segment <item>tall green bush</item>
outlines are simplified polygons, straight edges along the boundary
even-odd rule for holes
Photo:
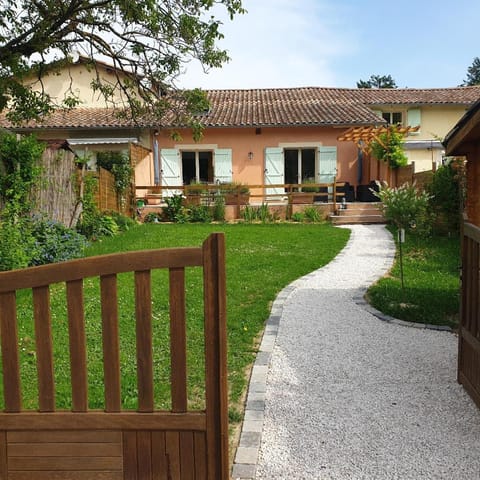
[[[1,134],[0,139],[0,204],[2,208],[0,215],[0,270],[7,270],[27,267],[30,263],[34,250],[35,239],[32,232],[32,227],[30,216],[33,206],[31,194],[32,189],[40,179],[41,170],[39,165],[45,146],[32,136],[19,137],[11,134]]]
[[[460,226],[462,202],[463,197],[464,171],[461,163],[453,161],[440,167],[434,172],[431,183],[426,188],[431,197],[430,203],[437,217],[436,227],[446,228],[449,231],[453,231],[458,232]]]
[[[386,219],[398,228],[425,234],[429,233],[432,225],[432,216],[430,212],[430,201],[431,197],[429,193],[419,190],[413,185],[405,184],[396,188],[388,187],[387,183],[379,184],[379,192],[371,191],[382,201],[381,209]]]
[[[0,137],[0,198],[4,205],[9,207],[4,213],[15,216],[29,214],[33,207],[30,193],[33,186],[39,181],[41,170],[39,163],[45,148],[45,144],[41,143],[33,136],[24,136],[17,139],[17,136],[12,134],[2,134]]]

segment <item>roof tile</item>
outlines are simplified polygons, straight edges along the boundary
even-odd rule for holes
[[[352,89],[312,87],[269,89],[237,90],[210,90],[206,92],[211,105],[210,111],[200,117],[206,127],[227,127],[296,126],[356,126],[377,124],[381,121],[373,111],[375,106],[396,105],[460,105],[469,106],[480,98],[480,86],[436,89]],[[58,110],[38,122],[29,122],[21,127],[28,129],[55,128],[128,128],[138,126],[155,126],[159,123],[147,120],[134,121],[121,117],[112,109],[100,108],[77,108],[70,110]],[[173,117],[163,121],[163,127],[175,127]],[[0,126],[12,127],[3,115],[0,119]]]

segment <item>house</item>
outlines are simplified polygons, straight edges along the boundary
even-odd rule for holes
[[[68,88],[78,96],[82,106],[71,110],[59,110],[38,122],[31,122],[21,126],[11,126],[4,120],[1,124],[19,133],[36,132],[40,138],[65,138],[77,153],[90,156],[90,166],[95,166],[95,152],[103,150],[131,150],[135,172],[135,185],[146,188],[136,190],[142,196],[149,187],[160,186],[164,188],[187,185],[193,182],[220,183],[233,181],[253,185],[266,185],[264,195],[282,194],[284,188],[267,186],[302,183],[306,178],[321,184],[335,180],[356,186],[377,178],[374,173],[362,170],[359,152],[355,143],[337,140],[351,127],[397,124],[421,127],[406,138],[405,147],[410,162],[414,162],[416,171],[431,170],[433,165],[441,163],[443,154],[442,137],[480,96],[480,86],[437,89],[352,89],[311,87],[297,88],[245,90],[207,90],[211,109],[197,114],[205,127],[203,139],[195,143],[191,132],[166,118],[161,124],[149,121],[135,123],[118,116],[95,96],[89,88],[94,74],[85,63],[79,62],[68,74],[47,76],[43,83],[53,92]],[[115,78],[108,65],[100,65],[102,76]]]
[[[96,152],[108,150],[129,152],[139,161],[149,155],[151,142],[150,137],[150,130],[143,125],[120,117],[116,112],[115,107],[126,104],[125,95],[119,87],[119,82],[126,78],[126,74],[103,62],[96,62],[96,68],[92,66],[87,58],[80,56],[75,63],[62,67],[61,63],[44,76],[41,83],[34,77],[25,81],[35,91],[43,90],[55,103],[60,104],[67,95],[78,99],[79,107],[69,110],[60,108],[40,122],[29,122],[19,126],[13,126],[3,118],[0,124],[18,133],[34,133],[41,139],[65,139],[78,156],[87,158],[89,167],[95,169]],[[113,94],[108,103],[99,91],[92,88],[92,85],[99,80],[112,87]]]
[[[447,135],[444,142],[447,156],[463,156],[466,160],[466,202],[464,215],[465,219],[461,233],[462,274],[461,279],[461,304],[459,334],[458,380],[462,384],[480,409],[480,314],[479,278],[480,262],[480,100],[474,104]]]
[[[160,183],[164,186],[188,184],[192,181],[213,182],[236,181],[252,185],[301,183],[306,178],[312,178],[321,183],[336,180],[355,185],[368,182],[372,178],[364,178],[358,167],[358,151],[353,143],[339,142],[338,138],[350,127],[377,125],[391,123],[421,127],[406,138],[405,147],[410,162],[415,162],[416,171],[431,170],[433,164],[441,164],[444,149],[440,140],[471,104],[480,98],[480,87],[462,87],[447,89],[361,89],[305,88],[252,90],[216,90],[207,92],[211,108],[201,116],[206,128],[201,143],[195,143],[188,131],[180,131],[183,140],[173,140],[171,133],[176,126],[167,124],[155,130],[152,142],[154,154],[153,165],[137,169],[137,185]],[[266,191],[278,193],[278,188]]]

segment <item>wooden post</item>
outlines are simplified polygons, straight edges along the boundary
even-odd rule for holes
[[[223,233],[216,233],[207,238],[203,245],[204,290],[205,327],[205,340],[206,396],[207,448],[207,468],[209,480],[227,480],[229,475],[228,446],[228,400],[227,377],[227,364],[226,307],[225,242]]]
[[[337,210],[336,205],[336,176],[334,177],[333,186],[333,213],[335,214]]]

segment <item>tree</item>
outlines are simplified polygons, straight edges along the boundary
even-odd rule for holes
[[[97,75],[98,80],[93,82],[92,88],[103,95],[107,103],[113,103],[113,89],[120,88],[127,101],[128,111],[134,118],[148,113],[159,119],[173,109],[177,117],[185,121],[192,118],[188,114],[206,109],[206,96],[200,91],[181,91],[175,87],[175,80],[191,59],[198,59],[206,69],[220,66],[229,59],[226,52],[215,45],[223,36],[220,30],[221,22],[212,14],[215,8],[225,8],[231,20],[235,14],[244,13],[240,0],[192,0],[172,1],[150,0],[55,0],[0,0],[0,112],[8,107],[10,120],[18,123],[27,119],[37,119],[57,106],[72,107],[79,103],[72,90],[59,105],[41,88],[37,92],[25,84],[25,79],[35,76],[40,84],[46,74],[69,65],[81,54],[89,59],[91,68],[95,69],[99,58],[112,63],[117,81],[108,84]]]
[[[357,88],[397,88],[395,81],[391,75],[382,76],[376,75],[371,75],[369,80],[359,80],[357,83]]]
[[[461,85],[462,86],[468,86],[479,85],[480,83],[480,59],[479,57],[475,57],[473,61],[471,66],[467,68],[467,77]]]

